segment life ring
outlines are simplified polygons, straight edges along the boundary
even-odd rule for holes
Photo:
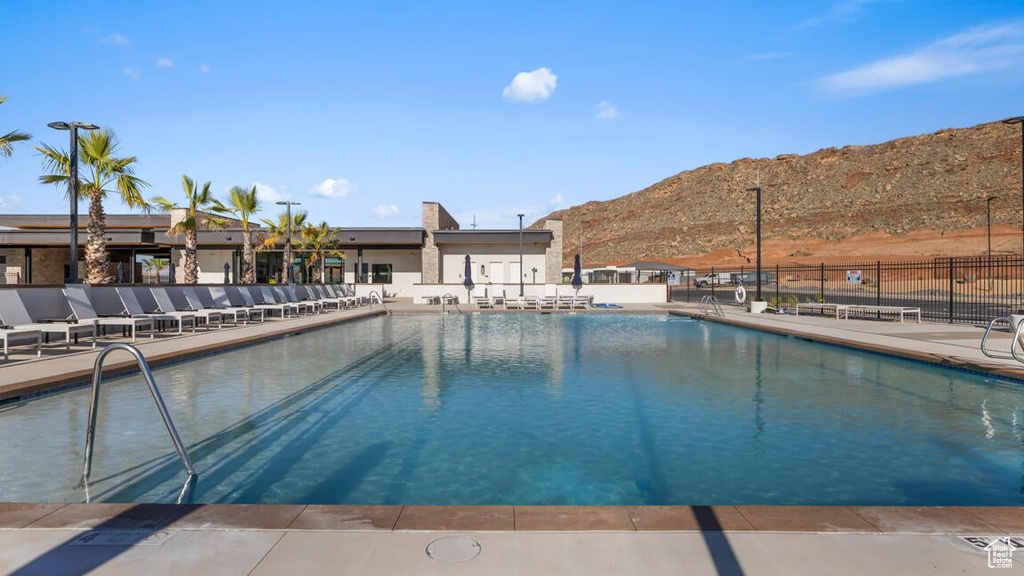
[[[741,304],[745,303],[746,299],[746,289],[741,285],[736,287],[735,294],[735,300],[737,304]]]

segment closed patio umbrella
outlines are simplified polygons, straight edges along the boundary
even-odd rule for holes
[[[574,270],[573,275],[571,280],[571,284],[577,291],[581,288],[583,283],[581,273],[581,266],[580,255],[576,253],[574,260]]]
[[[466,254],[465,259],[464,279],[463,283],[467,290],[467,304],[470,299],[470,293],[474,288],[474,284],[472,278],[472,267],[470,259],[470,255]]]
[[[119,262],[117,266],[117,283],[124,283],[124,262]]]
[[[175,282],[175,266],[173,260],[169,260],[168,269],[168,279],[169,283],[174,284]]]

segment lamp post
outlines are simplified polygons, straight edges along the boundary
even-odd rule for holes
[[[70,220],[70,259],[68,283],[73,284],[78,282],[77,271],[78,222],[78,193],[79,189],[77,132],[79,128],[86,130],[94,130],[100,128],[95,125],[83,122],[58,122],[49,122],[48,127],[59,130],[70,130],[69,172]]]
[[[520,298],[524,297],[524,284],[523,277],[524,279],[523,260],[523,220],[524,214],[517,214],[519,221],[519,247],[520,281]]]
[[[302,203],[290,201],[277,201],[276,205],[286,205],[286,230],[285,259],[287,266],[286,283],[290,285],[293,281],[293,264],[291,254],[291,239],[292,235],[291,224],[292,226],[291,209],[291,205],[299,205]]]
[[[991,202],[1000,198],[997,196],[990,196],[986,198],[987,216],[987,234],[988,248],[987,253],[990,259],[992,253],[991,242]]]
[[[758,302],[762,300],[761,256],[761,224],[762,220],[761,201],[761,188],[759,180],[759,172],[758,170],[757,182],[757,186],[746,190],[756,192],[756,289],[756,294],[755,298]]]
[[[1003,120],[1003,123],[1012,125],[1013,124],[1021,124],[1021,134],[1022,156],[1021,160],[1022,172],[1021,184],[1022,196],[1022,257],[1024,257],[1024,115]]]

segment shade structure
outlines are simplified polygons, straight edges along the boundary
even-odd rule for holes
[[[581,266],[580,255],[576,254],[574,258],[574,268],[573,275],[571,280],[571,284],[575,289],[579,290],[583,283],[581,273]]]
[[[463,283],[467,290],[471,290],[475,287],[472,279],[472,267],[470,259],[470,255],[466,254],[465,259],[464,279]]]

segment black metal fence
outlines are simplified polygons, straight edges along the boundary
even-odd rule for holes
[[[802,302],[904,306],[921,308],[923,319],[942,322],[987,324],[994,317],[1008,315],[1024,308],[1024,259],[1020,256],[998,256],[994,257],[948,258],[902,262],[867,262],[835,264],[762,266],[762,299],[778,308],[788,308]],[[738,285],[743,285],[749,300],[754,298],[756,275],[753,267],[697,269],[692,277],[683,276],[686,285],[671,286],[672,301],[697,302],[705,295],[714,294],[723,304],[734,303]],[[694,282],[709,273],[717,273],[723,284],[697,286]]]

